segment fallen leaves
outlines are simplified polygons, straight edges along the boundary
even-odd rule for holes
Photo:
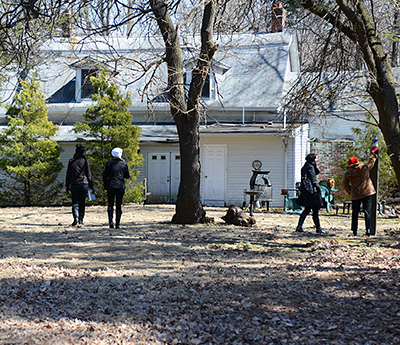
[[[397,229],[398,224],[392,223],[390,232],[370,239],[347,237],[349,218],[330,216],[329,223],[335,236],[319,236],[310,232],[300,236],[292,230],[297,217],[277,213],[263,214],[256,231],[219,223],[181,227],[167,222],[172,216],[174,208],[167,206],[125,207],[124,216],[135,215],[135,222],[117,231],[110,231],[100,220],[105,210],[99,207],[89,208],[85,227],[75,229],[62,224],[70,224],[69,210],[51,210],[58,215],[53,226],[48,218],[44,228],[35,212],[44,213],[42,209],[11,209],[0,225],[3,257],[0,261],[0,343],[11,344],[231,344],[399,344],[400,288],[400,260]],[[225,211],[216,209],[211,215],[216,219]]]

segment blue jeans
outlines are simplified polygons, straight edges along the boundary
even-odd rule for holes
[[[74,221],[79,222],[83,222],[84,217],[85,213],[85,202],[86,196],[88,192],[88,184],[73,184],[75,185],[71,185],[72,205],[72,212],[74,219]]]
[[[352,223],[351,227],[354,235],[357,235],[358,221],[358,215],[360,211],[361,202],[363,205],[363,209],[365,220],[366,232],[370,231],[371,227],[371,212],[372,200],[371,196],[368,196],[358,200],[352,200]]]

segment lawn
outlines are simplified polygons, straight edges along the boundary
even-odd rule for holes
[[[220,219],[228,208],[206,208],[207,215],[214,218],[214,223],[197,225],[177,225],[169,223],[175,210],[172,205],[125,205],[123,210],[121,230],[107,228],[106,208],[99,206],[88,207],[84,227],[73,227],[70,207],[26,208],[0,208],[0,344],[250,344],[400,344],[400,219],[378,218],[377,236],[368,238],[364,236],[352,237],[350,229],[350,215],[321,213],[321,222],[324,229],[330,232],[328,236],[316,234],[310,216],[305,222],[306,233],[294,233],[299,215],[286,214],[276,208],[272,211],[256,210],[257,226],[249,228],[227,225]],[[361,234],[364,226],[362,217],[359,222]]]

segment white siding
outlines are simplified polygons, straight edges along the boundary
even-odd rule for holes
[[[356,137],[350,128],[355,127],[359,127],[361,119],[362,121],[366,117],[362,114],[355,114],[351,116],[349,114],[346,118],[351,119],[351,121],[335,116],[327,116],[323,118],[310,118],[310,127],[309,136],[310,138],[327,139],[344,139],[355,140]],[[345,117],[345,114],[341,115]]]
[[[281,189],[284,188],[285,177],[285,146],[280,136],[246,135],[225,136],[219,135],[204,135],[200,137],[201,149],[206,145],[227,144],[227,159],[226,174],[227,178],[226,205],[236,204],[235,205],[241,206],[245,197],[244,190],[250,188],[249,184],[252,173],[252,162],[257,159],[263,163],[262,170],[270,171],[269,175],[273,188],[273,201],[272,205],[279,206],[283,206],[283,198],[281,195]],[[250,198],[247,197],[247,203]]]
[[[288,188],[295,188],[295,183],[301,180],[301,169],[304,163],[307,152],[308,130],[308,125],[303,125],[293,132],[294,137],[293,160],[294,180],[293,178],[291,185],[288,185]]]
[[[70,142],[59,142],[60,147],[64,150],[61,152],[60,157],[60,161],[61,161],[63,165],[63,169],[62,170],[58,176],[57,180],[61,182],[65,183],[66,174],[69,160],[74,156],[76,143]]]

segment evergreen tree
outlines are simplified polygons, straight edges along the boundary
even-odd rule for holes
[[[35,80],[35,75],[25,81],[20,80],[21,90],[16,93],[11,106],[7,106],[8,112],[7,117],[8,123],[6,128],[0,135],[0,174],[1,178],[0,205],[48,205],[56,202],[62,189],[62,183],[57,181],[57,177],[62,169],[62,164],[59,159],[61,149],[56,141],[49,139],[57,133],[58,127],[48,120],[46,102],[44,96],[40,91],[40,83]]]
[[[356,134],[357,138],[354,146],[349,146],[346,151],[346,157],[340,162],[339,167],[344,171],[346,170],[348,159],[352,156],[356,156],[360,162],[365,163],[368,161],[374,135],[377,135],[378,139],[379,153],[379,179],[378,200],[383,197],[386,197],[392,191],[398,187],[396,175],[392,166],[390,157],[389,157],[387,148],[381,132],[378,127],[373,125],[369,122],[365,122],[359,127],[351,129]],[[337,186],[341,186],[342,176],[337,178],[338,182]],[[367,121],[371,121],[372,120],[371,116],[367,116]]]
[[[129,168],[131,177],[126,184],[126,192],[124,196],[125,202],[141,202],[143,199],[142,191],[144,186],[136,183],[136,179],[139,172],[138,168],[142,163],[142,157],[138,152],[139,148],[140,128],[136,126],[132,125],[132,116],[127,107],[131,104],[131,99],[129,93],[125,96],[121,94],[115,84],[111,79],[106,70],[102,70],[98,77],[90,77],[90,81],[94,87],[94,91],[91,98],[94,103],[94,106],[89,106],[83,118],[83,122],[75,123],[75,132],[84,134],[85,139],[86,157],[90,162],[93,180],[96,188],[97,198],[100,202],[106,202],[106,193],[104,190],[102,182],[102,175],[106,162],[111,158],[110,154],[113,148],[118,147],[122,148]]]

